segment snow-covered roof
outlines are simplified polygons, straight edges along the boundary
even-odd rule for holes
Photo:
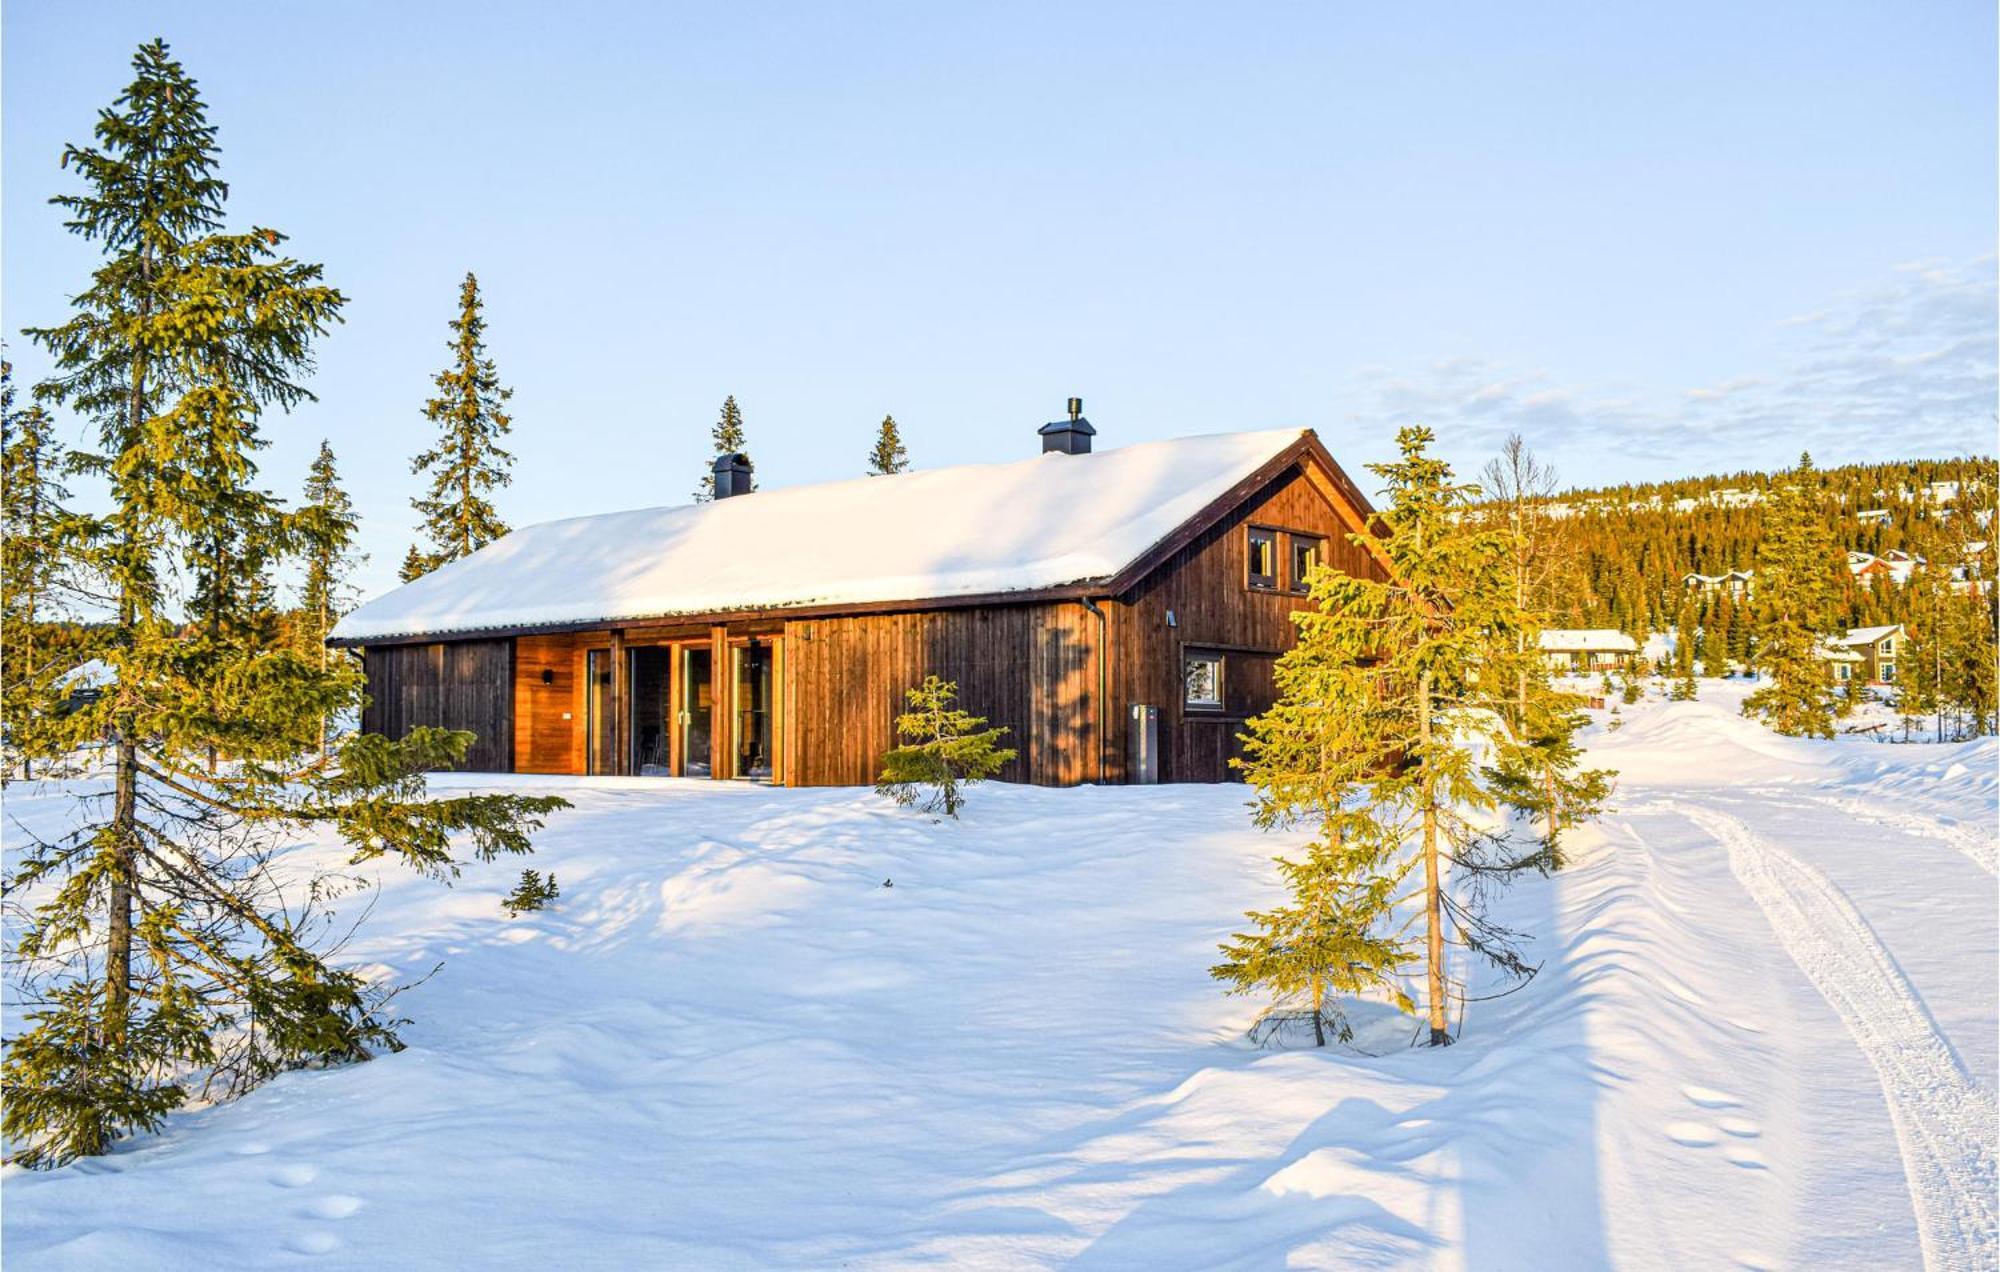
[[[1850,647],[1857,646],[1872,645],[1886,637],[1900,633],[1902,629],[1900,624],[1886,625],[1849,629],[1839,642]]]
[[[1046,453],[1021,461],[966,465],[759,492],[710,502],[586,516],[531,525],[355,609],[331,633],[335,640],[365,640],[774,608],[932,600],[1038,590],[1111,578],[1308,433],[1297,428],[1142,443],[1085,455]]]
[[[1600,651],[1638,652],[1638,645],[1632,636],[1615,629],[1547,629],[1539,633],[1539,648],[1545,651],[1573,651],[1577,650]]]

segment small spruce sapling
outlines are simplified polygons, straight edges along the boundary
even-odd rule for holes
[[[556,878],[552,872],[544,879],[537,870],[528,869],[523,871],[515,889],[501,904],[511,917],[518,917],[521,913],[544,910],[550,902],[560,898],[560,893]]]
[[[896,728],[904,743],[886,752],[876,791],[903,806],[915,805],[925,812],[939,812],[955,818],[966,800],[962,788],[991,777],[1018,755],[1016,750],[998,745],[1010,731],[1006,726],[986,728],[986,719],[952,707],[958,685],[929,674],[921,685],[905,692],[909,710],[897,717]]]
[[[1566,863],[1561,846],[1561,831],[1599,817],[1613,788],[1614,771],[1580,768],[1582,754],[1575,742],[1575,734],[1589,723],[1588,717],[1559,699],[1530,722],[1521,739],[1503,749],[1504,763],[1488,771],[1501,801],[1538,821],[1541,829],[1539,858],[1528,858],[1546,873],[1562,869]],[[1616,724],[1617,707],[1613,707],[1613,728]]]

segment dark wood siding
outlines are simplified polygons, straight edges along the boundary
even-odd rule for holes
[[[893,719],[903,709],[905,692],[931,673],[958,683],[958,705],[1012,731],[1007,742],[1021,753],[1000,775],[1001,780],[1060,785],[1096,780],[1097,620],[1081,604],[1070,602],[794,621],[785,629],[788,781],[803,785],[869,784],[876,778],[883,753],[895,744]]]
[[[1349,573],[1381,577],[1380,566],[1347,538],[1353,532],[1322,490],[1323,476],[1301,466],[1282,475],[1175,554],[1112,605],[1111,689],[1112,731],[1108,746],[1109,780],[1124,781],[1127,711],[1133,703],[1158,707],[1162,781],[1212,782],[1230,779],[1227,759],[1241,752],[1237,738],[1246,720],[1274,702],[1273,669],[1277,656],[1295,642],[1291,613],[1310,606],[1305,597],[1289,592],[1290,551],[1285,530],[1321,537],[1326,564]],[[1180,662],[1185,649],[1213,649],[1225,654],[1224,709],[1220,714],[1184,712]],[[1248,588],[1247,529],[1253,525],[1279,530],[1279,591]]]
[[[507,772],[513,769],[513,640],[491,640],[368,648],[365,653],[370,700],[363,714],[362,729],[400,740],[413,727],[426,725],[471,731],[476,737],[461,768],[473,772]]]

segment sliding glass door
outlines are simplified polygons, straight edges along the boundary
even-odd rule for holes
[[[733,776],[769,781],[774,774],[775,711],[773,705],[775,654],[772,644],[754,640],[731,648],[733,703]]]
[[[672,650],[666,647],[642,646],[629,650],[631,698],[632,761],[630,772],[640,776],[666,776],[671,774],[670,723],[673,717],[671,690]]]
[[[692,777],[712,776],[713,660],[712,649],[706,645],[681,647],[681,679],[679,721],[681,740],[682,774]]]

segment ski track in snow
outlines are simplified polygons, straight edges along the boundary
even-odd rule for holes
[[[1728,815],[1684,807],[1676,809],[1726,846],[1733,872],[1765,912],[1785,949],[1845,1023],[1879,1077],[1901,1149],[1927,1267],[1936,1272],[1993,1268],[2000,1253],[1995,1211],[1996,1166],[1991,1138],[1996,1119],[1995,1098],[1962,1069],[1892,960],[1849,899],[1823,875]]]
[[[1950,845],[1975,862],[1990,875],[1996,874],[1996,852],[2000,852],[1993,836],[1966,830],[1954,824],[1942,824],[1934,817],[1888,811],[1859,799],[1837,796],[1814,795],[1807,797],[1813,802],[1858,819],[1895,830],[1916,837]]]

